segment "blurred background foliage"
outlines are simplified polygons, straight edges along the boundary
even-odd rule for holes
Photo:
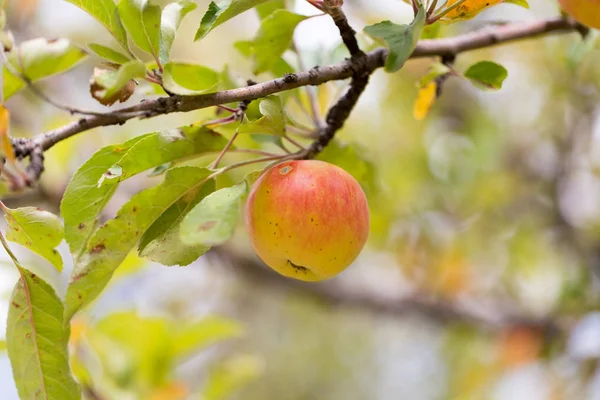
[[[368,194],[372,216],[370,244],[347,272],[329,282],[306,285],[277,278],[257,264],[242,228],[231,243],[185,268],[165,268],[130,255],[100,299],[72,322],[72,366],[89,399],[213,400],[222,399],[328,399],[528,399],[600,399],[600,176],[600,50],[596,31],[583,40],[576,34],[537,39],[461,54],[454,67],[462,72],[477,60],[494,60],[510,71],[502,90],[481,92],[464,80],[450,79],[426,120],[418,121],[412,115],[419,82],[433,60],[410,60],[398,74],[375,73],[368,89],[334,143],[319,157],[341,165],[358,178]],[[72,173],[98,148],[142,133],[215,118],[214,110],[202,110],[98,129],[59,143],[46,154],[46,168],[39,189],[4,201],[9,205],[35,205],[57,212],[59,201]],[[217,28],[206,40],[194,44],[191,39],[208,1],[198,0],[198,9],[185,19],[174,48],[175,59],[197,62],[224,72],[237,81],[269,79],[269,74],[252,77],[249,62],[232,45],[252,37],[258,26],[258,16],[249,12]],[[103,28],[80,10],[60,0],[9,0],[9,23],[18,41],[36,37],[67,37],[83,48],[91,40],[109,45],[112,40]],[[74,118],[25,92],[9,100],[14,136],[29,136],[61,125]],[[345,58],[335,27],[328,18],[314,18],[300,24],[295,37],[309,67]],[[444,36],[481,29],[487,24],[530,20],[559,14],[556,1],[531,0],[529,11],[509,4],[491,8],[473,20],[428,32],[428,36]],[[89,97],[88,84],[95,58],[69,73],[39,85],[58,102],[89,109],[103,109]],[[405,24],[413,18],[411,8],[399,0],[346,0],[346,10],[355,29],[386,19]],[[155,178],[144,176],[126,181],[109,205],[109,213]],[[18,276],[5,261],[0,266],[1,321],[5,320],[8,294]],[[9,365],[0,340],[0,386],[3,400],[16,399]],[[317,90],[322,114],[343,88],[345,83],[328,83]],[[28,252],[19,256],[38,266],[41,275],[49,267]],[[291,114],[301,122],[310,123],[296,103],[290,102]],[[51,282],[63,295],[69,269],[67,264],[59,282]],[[223,176],[223,184],[241,179],[248,169]],[[314,13],[303,1],[295,5],[298,12]],[[138,92],[128,103],[138,103],[144,96]],[[305,105],[306,91],[294,91]]]

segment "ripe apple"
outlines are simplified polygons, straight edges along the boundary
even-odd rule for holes
[[[600,28],[600,0],[559,0],[559,2],[564,11],[582,24],[592,28]]]
[[[255,182],[247,200],[245,212],[245,225],[256,253],[270,267],[282,275],[305,281],[318,281],[330,278],[345,270],[358,256],[367,240],[369,228],[369,210],[365,194],[357,181],[346,171],[332,164],[316,160],[285,161],[270,168]]]

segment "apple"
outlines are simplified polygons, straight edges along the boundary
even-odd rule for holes
[[[565,12],[582,24],[592,28],[600,28],[600,0],[559,0],[559,3]]]
[[[245,225],[254,249],[263,262],[282,275],[304,281],[320,281],[333,277],[347,268],[357,257],[367,241],[369,229],[369,210],[366,197],[359,183],[345,170],[326,162],[314,160],[294,160],[280,163],[268,169],[254,184],[247,200],[245,211]]]

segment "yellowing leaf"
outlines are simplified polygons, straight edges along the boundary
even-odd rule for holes
[[[15,163],[16,161],[14,152],[8,133],[9,120],[10,118],[9,111],[2,105],[0,105],[0,150],[2,151],[2,155],[11,163]]]
[[[461,20],[468,20],[473,18],[481,12],[488,8],[502,3],[505,0],[467,0],[457,6],[445,15],[443,19],[448,22],[453,22]],[[450,7],[462,0],[448,0],[446,7]]]
[[[81,340],[87,328],[87,323],[81,318],[75,318],[70,323],[71,327],[71,331],[70,336],[69,343],[75,346],[77,346]]]
[[[417,96],[414,107],[413,111],[413,115],[415,119],[419,120],[423,120],[427,115],[437,97],[437,84],[434,80],[420,89]]]

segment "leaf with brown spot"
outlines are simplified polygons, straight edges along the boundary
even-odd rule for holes
[[[183,243],[190,245],[201,245],[212,246],[221,244],[228,240],[232,237],[239,218],[241,201],[248,191],[248,184],[243,181],[236,185],[216,191],[202,200],[184,219],[181,225],[181,238]]]
[[[10,209],[0,204],[5,213],[5,218],[8,224],[8,230],[6,236],[8,240],[24,246],[52,263],[57,270],[61,271],[63,267],[63,261],[61,255],[54,249],[60,244],[64,237],[64,230],[61,222],[59,218],[50,212],[34,207],[24,207],[16,209]]]
[[[74,400],[81,399],[80,389],[70,373],[67,345],[69,337],[69,329],[63,322],[64,309],[63,304],[50,285],[37,276],[24,269],[14,260],[21,276],[13,291],[8,315],[6,344],[14,378],[21,399]]]
[[[185,195],[175,204],[166,211],[143,235],[138,248],[140,256],[147,258],[151,260],[168,266],[177,265],[184,266],[189,264],[208,251],[211,247],[203,245],[187,245],[182,242],[180,236],[180,226],[181,222],[188,212],[195,207],[198,203],[215,190],[215,180],[210,180],[199,188],[197,191],[192,191]]]
[[[75,312],[92,301],[104,288],[110,280],[114,272],[138,242],[142,234],[147,230],[172,206],[190,191],[196,190],[207,181],[212,172],[208,169],[187,166],[175,168],[168,171],[162,184],[140,192],[131,198],[118,212],[118,217],[110,220],[93,234],[87,245],[87,251],[83,253],[76,259],[72,277],[66,294],[66,318],[70,319]],[[99,245],[104,246],[104,250],[100,252],[89,251]],[[133,207],[145,212],[132,214]]]

